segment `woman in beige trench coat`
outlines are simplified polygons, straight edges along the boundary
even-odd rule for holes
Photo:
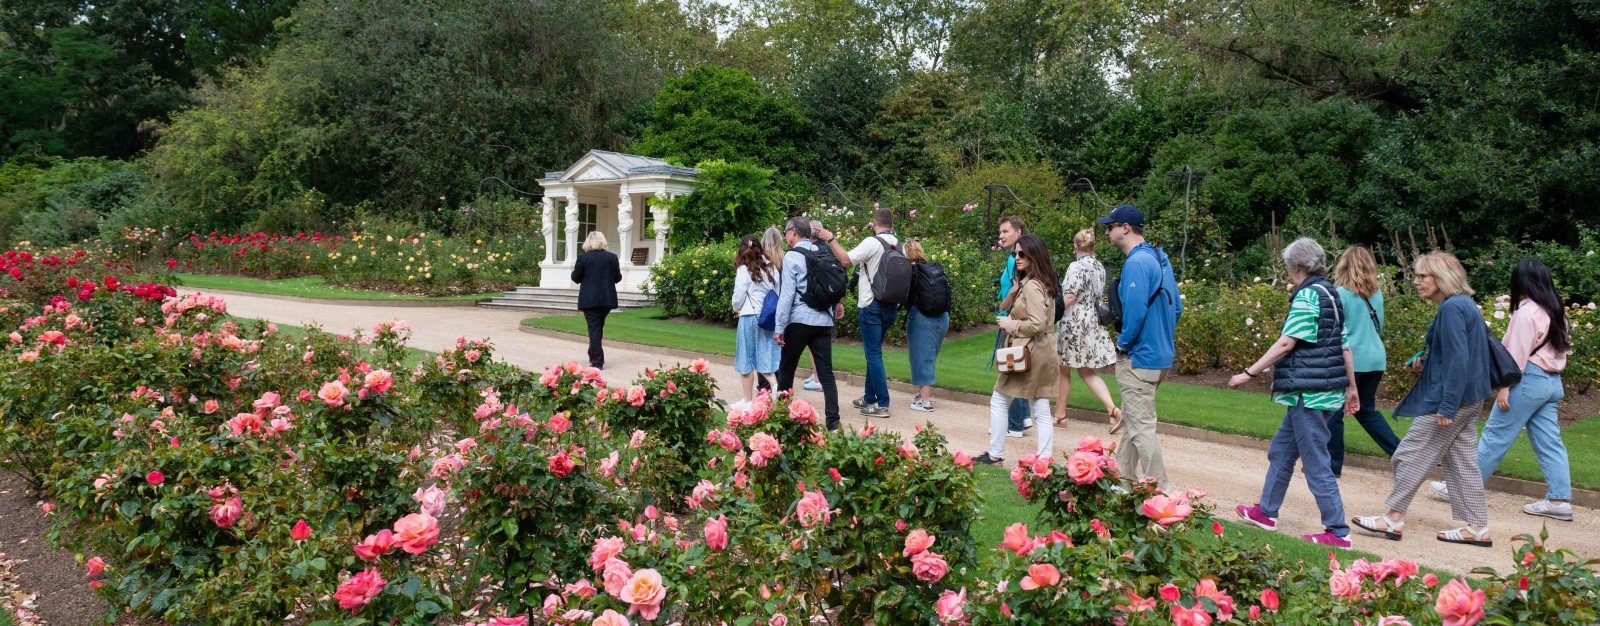
[[[997,323],[1007,334],[1007,346],[1026,344],[1029,360],[1028,371],[999,374],[991,398],[989,450],[973,460],[984,463],[997,463],[1003,460],[1009,406],[1016,398],[1029,399],[1036,426],[1036,453],[1045,456],[1053,455],[1053,432],[1049,402],[1057,390],[1057,338],[1055,332],[1055,296],[1059,287],[1046,244],[1036,235],[1029,233],[1018,239],[1016,246],[1016,296],[1009,315],[997,318]]]

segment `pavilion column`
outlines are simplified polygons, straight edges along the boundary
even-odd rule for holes
[[[631,194],[626,191],[622,191],[619,196],[618,213],[618,253],[621,266],[626,267],[632,267],[632,231],[634,224]]]
[[[655,240],[657,255],[657,262],[664,258],[667,248],[667,235],[670,229],[669,221],[670,217],[668,203],[674,196],[664,191],[655,193],[657,201],[652,208],[652,212],[654,220]]]
[[[555,199],[547,195],[542,198],[541,231],[544,242],[544,257],[541,265],[552,265],[556,241],[555,236]]]
[[[566,261],[569,265],[575,263],[579,244],[577,238],[580,226],[579,221],[579,205],[577,196],[573,194],[567,196],[567,205],[565,209],[565,230],[566,238],[565,245]]]

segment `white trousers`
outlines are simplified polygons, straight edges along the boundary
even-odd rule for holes
[[[1013,399],[997,390],[992,393],[990,404],[989,448],[988,453],[990,457],[998,459],[1003,458],[1005,440],[1008,429],[1009,408]],[[1042,456],[1053,456],[1053,445],[1054,427],[1049,398],[1036,398],[1031,400],[1032,410],[1036,435],[1036,453]]]

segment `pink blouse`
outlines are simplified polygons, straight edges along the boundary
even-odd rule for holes
[[[1529,360],[1548,373],[1558,373],[1564,370],[1566,363],[1566,353],[1558,351],[1547,342],[1534,354],[1533,348],[1544,341],[1550,327],[1551,321],[1549,315],[1542,307],[1531,301],[1524,301],[1513,314],[1511,321],[1502,342],[1510,354],[1516,361],[1519,369],[1524,369]]]

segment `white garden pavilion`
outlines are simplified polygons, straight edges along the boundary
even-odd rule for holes
[[[607,238],[610,250],[618,254],[623,276],[618,292],[643,293],[651,267],[669,251],[666,240],[671,218],[664,201],[694,192],[697,169],[674,166],[661,159],[592,149],[563,172],[549,172],[538,182],[544,191],[541,226],[546,252],[540,265],[542,289],[576,289],[569,276],[584,240],[591,231],[601,231]]]

